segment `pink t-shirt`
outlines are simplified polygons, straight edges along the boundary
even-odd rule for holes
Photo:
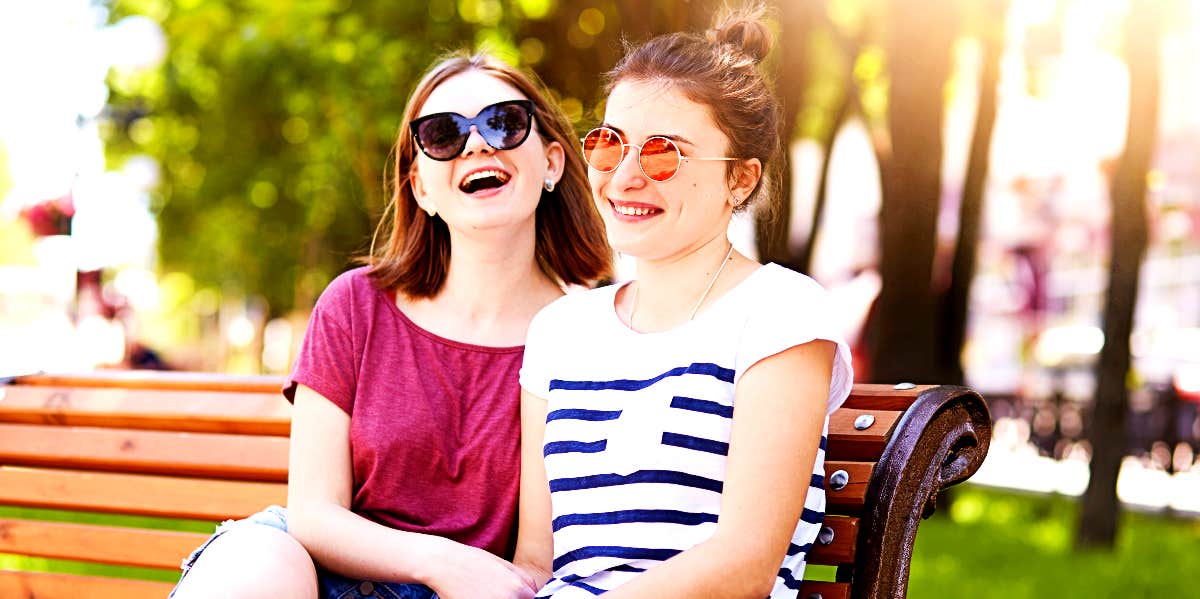
[[[375,288],[363,267],[343,273],[328,286],[315,306],[285,394],[291,401],[297,382],[313,389],[351,415],[350,441],[353,475],[352,511],[373,521],[401,530],[439,535],[510,559],[514,549],[519,475],[519,373],[524,347],[481,347],[444,338],[418,327],[395,306],[394,293]]]

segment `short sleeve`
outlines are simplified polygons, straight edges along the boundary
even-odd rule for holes
[[[354,306],[353,279],[355,270],[341,275],[332,282],[321,295],[313,310],[290,377],[282,392],[289,401],[293,401],[297,385],[302,384],[312,389],[335,404],[348,414],[352,411],[356,379],[358,355],[353,344],[351,323]]]
[[[737,351],[735,362],[735,384],[750,367],[762,360],[799,345],[821,338],[837,344],[833,365],[826,413],[834,412],[845,400],[853,385],[853,373],[850,350],[840,331],[840,320],[830,304],[826,291],[811,278],[774,265],[764,266],[778,270],[763,282],[761,289],[756,290],[756,303],[749,315]]]
[[[557,324],[563,297],[543,308],[532,320],[528,329],[522,365],[520,371],[519,380],[521,388],[538,397],[547,398],[552,368],[550,361],[556,342],[555,330],[563,328]]]

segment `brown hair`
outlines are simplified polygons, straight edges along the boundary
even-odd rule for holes
[[[562,283],[588,285],[611,274],[612,252],[607,242],[602,221],[595,207],[583,162],[574,151],[574,130],[562,112],[546,100],[547,95],[537,79],[489,55],[457,52],[438,61],[416,86],[408,102],[397,140],[392,150],[391,198],[374,236],[388,235],[386,242],[377,249],[373,238],[370,254],[363,260],[370,265],[368,274],[379,288],[395,288],[413,298],[435,297],[444,283],[450,259],[450,235],[445,222],[419,209],[410,184],[418,149],[408,127],[435,88],[452,77],[465,72],[478,70],[514,87],[534,104],[535,127],[543,143],[558,142],[566,153],[563,176],[552,192],[543,192],[535,213],[536,235],[535,256],[540,267],[547,276]]]
[[[716,125],[730,141],[729,155],[743,159],[757,158],[763,165],[764,175],[749,196],[735,209],[742,210],[761,195],[767,196],[767,210],[773,209],[772,192],[778,169],[780,106],[758,66],[771,49],[771,33],[763,22],[765,9],[759,5],[726,12],[706,34],[679,32],[658,36],[637,46],[626,43],[624,57],[606,74],[608,94],[622,81],[665,82],[680,90],[691,100],[709,108]],[[733,174],[739,163],[730,162],[729,173]]]

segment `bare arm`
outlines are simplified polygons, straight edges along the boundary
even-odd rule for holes
[[[519,524],[518,539],[514,563],[532,576],[539,587],[545,584],[551,576],[553,555],[550,494],[542,453],[547,409],[547,401],[523,390],[521,400],[522,437]]]
[[[703,597],[760,599],[769,594],[804,505],[824,423],[835,345],[827,341],[812,341],[759,361],[743,374],[737,388],[729,454],[717,530],[711,538],[679,554],[607,594],[612,599],[650,599]]]
[[[308,387],[300,386],[296,392],[292,421],[288,487],[289,531],[321,565],[343,575],[371,580],[420,583],[432,587],[444,599],[502,598],[507,599],[533,597],[533,583],[519,569],[485,551],[432,535],[400,531],[370,521],[350,511],[352,476],[349,437],[350,417],[330,401]]]

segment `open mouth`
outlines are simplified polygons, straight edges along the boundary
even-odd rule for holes
[[[468,194],[472,194],[480,191],[499,188],[506,184],[512,178],[509,174],[501,170],[495,169],[484,169],[475,171],[468,174],[459,184],[459,189]]]
[[[662,209],[647,205],[630,204],[613,202],[609,201],[615,213],[623,216],[634,217],[651,216],[663,212]]]

